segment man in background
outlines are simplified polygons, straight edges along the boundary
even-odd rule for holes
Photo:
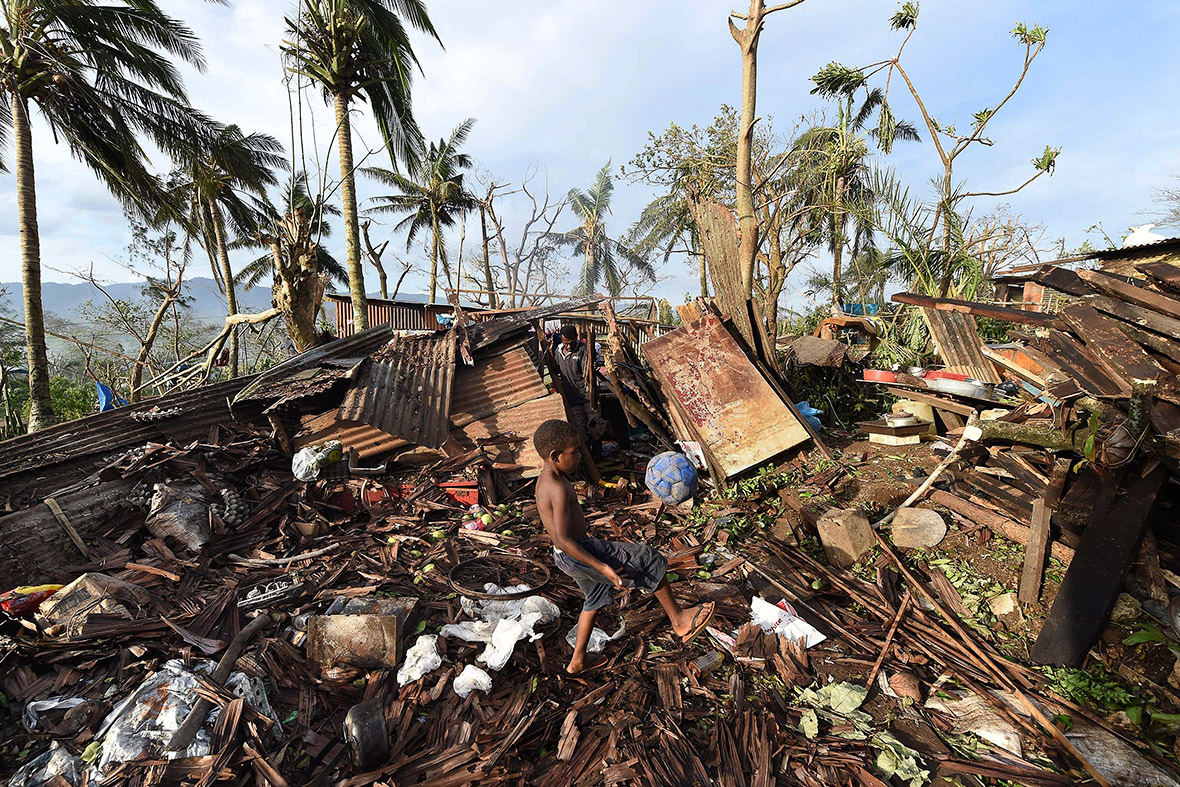
[[[588,429],[591,412],[589,392],[587,385],[587,369],[592,360],[589,356],[587,344],[579,339],[577,329],[571,325],[564,325],[560,332],[560,344],[556,350],[555,356],[562,381],[565,395],[573,421],[583,440],[589,446],[591,438]]]

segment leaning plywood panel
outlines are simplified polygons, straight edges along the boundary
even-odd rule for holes
[[[715,316],[710,315],[644,344],[643,352],[666,396],[675,399],[707,451],[727,478],[757,465],[807,440],[807,432],[743,352],[733,337]]]

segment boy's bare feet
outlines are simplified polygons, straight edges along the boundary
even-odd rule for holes
[[[683,609],[677,619],[672,622],[675,633],[680,636],[685,644],[692,642],[703,632],[713,619],[716,607],[715,601]]]
[[[589,654],[581,658],[576,655],[572,658],[566,668],[566,672],[571,675],[576,675],[594,671],[606,665],[608,659],[604,655],[598,654]]]

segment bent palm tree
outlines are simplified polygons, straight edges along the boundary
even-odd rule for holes
[[[182,162],[184,180],[176,190],[176,195],[187,203],[189,220],[209,258],[215,280],[225,295],[229,316],[238,313],[234,277],[230,262],[228,228],[238,236],[252,237],[256,233],[265,208],[266,188],[278,184],[273,170],[285,170],[289,166],[282,154],[282,145],[273,137],[263,134],[246,135],[234,124],[222,130],[206,149],[197,151]],[[229,376],[238,377],[238,333],[234,329],[229,338]]]
[[[628,231],[628,243],[639,254],[646,257],[655,254],[662,254],[662,260],[665,264],[675,252],[685,253],[698,264],[702,297],[708,297],[708,279],[707,264],[701,249],[698,229],[690,214],[686,192],[677,185],[669,192],[657,197],[645,207],[639,218]]]
[[[302,0],[297,18],[285,20],[291,40],[282,47],[294,70],[321,86],[326,100],[333,104],[336,116],[348,274],[356,328],[360,330],[368,327],[357,205],[349,109],[354,98],[360,97],[368,102],[395,166],[398,160],[408,161],[421,136],[412,117],[410,88],[411,68],[418,64],[401,16],[413,27],[439,40],[422,0]]]
[[[430,246],[431,263],[430,282],[430,302],[436,300],[438,266],[441,261],[449,282],[450,270],[443,229],[453,227],[459,217],[478,206],[477,198],[465,188],[463,170],[473,166],[469,154],[459,152],[459,148],[467,139],[475,121],[468,118],[454,130],[449,139],[442,139],[417,152],[408,163],[408,177],[387,169],[369,168],[363,172],[385,185],[396,189],[398,193],[372,198],[377,204],[370,210],[375,213],[391,213],[408,214],[394,229],[408,229],[406,243],[407,251],[422,230],[429,229],[431,233]]]
[[[563,233],[551,233],[548,237],[557,245],[583,256],[583,265],[577,292],[584,295],[593,293],[601,280],[605,281],[611,296],[618,296],[624,286],[617,257],[646,277],[654,279],[654,270],[650,261],[636,250],[609,237],[606,230],[605,220],[611,211],[611,200],[613,193],[613,182],[609,173],[610,161],[597,174],[594,185],[585,191],[575,188],[570,190],[566,200],[581,222],[579,226]]]
[[[176,155],[210,134],[211,123],[188,105],[180,75],[165,55],[174,55],[200,69],[204,67],[199,45],[190,29],[161,11],[153,0],[0,0],[0,90],[7,102],[0,104],[0,142],[5,142],[10,126],[15,139],[18,224],[20,228],[27,348],[31,399],[30,432],[49,425],[53,421],[41,295],[41,264],[30,107],[36,106],[58,140],[64,140],[73,155],[87,165],[125,206],[145,214],[166,199],[161,185],[149,170],[137,135],[143,134],[168,155]]]

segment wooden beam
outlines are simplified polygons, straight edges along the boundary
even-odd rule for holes
[[[1118,299],[1097,295],[1092,295],[1080,301],[1093,306],[1099,310],[1141,328],[1153,331],[1174,339],[1180,339],[1180,320]]]
[[[1155,461],[1150,467],[1133,476],[1106,516],[1098,521],[1091,521],[1083,532],[1074,560],[1067,573],[1031,653],[1033,661],[1043,664],[1079,666],[1105,626],[1111,609],[1122,585],[1124,575],[1137,552],[1160,489],[1169,472],[1164,465]]]
[[[1033,604],[1039,600],[1050,524],[1050,511],[1043,498],[1034,502],[1029,539],[1026,544],[1025,553],[1018,593],[1018,599],[1021,604]]]
[[[1051,266],[1037,273],[1032,279],[1036,283],[1065,294],[1075,296],[1083,296],[1089,294],[1090,290],[1085,283],[1074,270],[1057,266]]]
[[[1136,269],[1142,272],[1165,288],[1180,291],[1180,267],[1165,261],[1158,261],[1136,264]]]
[[[997,512],[971,502],[949,492],[935,489],[930,496],[930,500],[976,523],[987,527],[995,533],[1022,545],[1027,545],[1030,534],[1030,528],[1012,520]],[[1050,555],[1067,566],[1071,563],[1075,551],[1065,544],[1055,541],[1050,544]]]
[[[969,416],[975,412],[975,408],[949,399],[945,399],[908,388],[902,388],[885,384],[886,389],[897,396],[916,400],[958,415]]]
[[[947,298],[937,298],[905,292],[892,295],[891,300],[898,303],[946,311],[957,312],[1040,327],[1053,327],[1057,325],[1057,319],[1054,315],[1006,307]]]
[[[1086,347],[1110,374],[1130,388],[1132,382],[1137,379],[1154,380],[1164,373],[1163,369],[1136,343],[1120,330],[1118,321],[1103,315],[1091,305],[1077,302],[1062,310],[1061,317],[1085,343]]]
[[[1003,355],[985,346],[981,349],[983,356],[998,366],[1008,371],[1022,380],[1043,389],[1046,384],[1043,378],[1035,374]]]
[[[1104,294],[1157,312],[1175,318],[1180,318],[1180,301],[1162,293],[1134,285],[1112,275],[1092,270],[1084,270],[1077,273],[1092,289]]]

